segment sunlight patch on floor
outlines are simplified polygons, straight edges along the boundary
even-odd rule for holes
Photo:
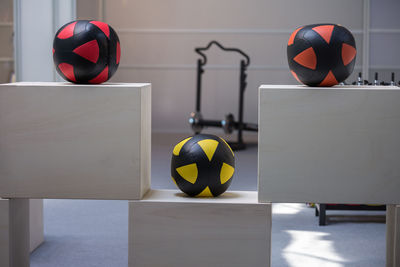
[[[300,203],[296,204],[288,203],[275,203],[277,204],[273,204],[272,211],[273,214],[295,214],[299,213],[302,209],[306,208],[305,204]]]
[[[290,265],[288,266],[318,266],[335,267],[344,266],[348,261],[337,253],[334,248],[333,243],[329,238],[330,234],[320,232],[288,230],[284,232],[289,233],[291,240],[286,248],[282,251],[282,255]]]

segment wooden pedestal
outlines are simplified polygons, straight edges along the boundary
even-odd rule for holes
[[[16,83],[0,85],[0,197],[7,198],[66,198],[95,199],[139,199],[149,190],[150,182],[151,99],[150,84],[123,84],[77,85],[69,83]]]
[[[151,113],[151,84],[123,84],[77,85],[69,83],[14,83],[0,85],[0,197],[5,198],[0,200],[0,266],[22,267],[29,266],[29,251],[34,249],[43,239],[43,221],[41,215],[41,203],[32,202],[33,213],[29,216],[29,198],[102,199],[139,199],[150,189]],[[32,241],[30,245],[30,226],[32,230]]]
[[[399,162],[400,152],[400,87],[372,86],[365,87],[347,86],[338,86],[327,88],[269,85],[260,87],[259,94],[259,201],[264,202],[301,202],[352,204],[400,204],[400,166]]]
[[[129,266],[134,267],[138,266],[142,267],[162,266],[166,267],[207,266],[229,267],[236,266],[270,266],[271,218],[271,204],[257,203],[257,192],[227,192],[217,198],[193,198],[187,197],[182,193],[172,190],[152,190],[141,200],[129,202]]]
[[[308,87],[304,86],[266,85],[259,88],[259,202],[299,202],[349,204],[400,204],[400,166],[399,162],[400,152],[400,88],[384,86],[336,86],[328,88]],[[399,206],[392,206],[388,211],[387,258],[388,266],[400,266]]]
[[[0,267],[29,267],[29,253],[30,249],[29,230],[29,199],[0,199]]]
[[[387,259],[386,266],[389,267],[396,267],[400,266],[400,205],[388,205],[387,207],[386,220],[387,228],[386,249],[387,247],[386,254],[386,261]]]

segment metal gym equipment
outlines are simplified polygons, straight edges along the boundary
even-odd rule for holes
[[[376,86],[380,85],[387,86],[396,86],[395,78],[395,74],[393,71],[391,74],[391,78],[390,82],[386,82],[382,80],[382,81],[378,79],[378,72],[375,72],[374,81],[372,82],[367,81],[362,79],[362,74],[360,71],[357,78],[357,81],[355,81],[351,84],[360,86],[363,85],[372,85]],[[400,80],[397,85],[398,86],[400,86]]]
[[[209,43],[206,47],[199,48],[195,48],[195,52],[202,56],[197,61],[197,80],[196,103],[196,111],[190,114],[189,122],[194,133],[197,134],[201,132],[204,127],[221,127],[226,134],[231,134],[234,130],[238,131],[237,141],[233,142],[228,142],[233,150],[241,150],[246,148],[246,144],[244,143],[242,134],[243,130],[250,131],[258,131],[258,125],[253,123],[247,123],[243,122],[244,92],[246,88],[247,84],[246,80],[247,76],[246,72],[247,68],[250,63],[250,59],[249,56],[239,49],[235,48],[227,48],[223,46],[218,42],[214,40]],[[239,97],[238,120],[236,122],[232,113],[227,114],[223,120],[215,120],[203,119],[201,112],[201,87],[202,75],[204,72],[204,67],[207,63],[207,57],[203,52],[208,50],[213,44],[220,48],[221,50],[229,52],[234,52],[238,53],[244,57],[240,62],[239,87]]]

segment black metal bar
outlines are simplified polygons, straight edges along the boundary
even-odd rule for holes
[[[243,140],[243,130],[254,131],[258,131],[258,124],[247,123],[249,124],[243,122],[244,104],[244,94],[247,84],[246,80],[247,76],[246,72],[247,68],[250,63],[250,57],[241,50],[236,48],[226,48],[216,41],[212,41],[205,47],[195,48],[195,52],[201,56],[197,62],[197,80],[196,103],[196,112],[193,114],[198,114],[200,119],[197,122],[198,125],[192,124],[192,128],[197,133],[195,129],[201,130],[202,126],[218,127],[228,127],[223,123],[229,122],[229,128],[228,130],[224,128],[224,131],[230,133],[232,125],[234,129],[238,131],[238,141],[233,143],[229,142],[233,150],[237,150],[244,149],[246,146]],[[233,52],[237,52],[245,58],[240,61],[239,90],[239,97],[238,120],[236,123],[233,118],[230,120],[227,119],[222,121],[212,120],[206,120],[202,119],[200,111],[201,109],[201,98],[202,74],[205,72],[204,67],[207,63],[207,57],[204,51],[208,50],[213,45],[215,45],[224,51]]]
[[[245,71],[246,67],[245,62],[244,60],[241,60],[240,65],[240,69],[239,88],[239,101],[238,120],[238,143],[243,143],[243,115],[244,97],[244,93],[246,86],[246,76]]]
[[[197,80],[196,97],[196,112],[200,112],[201,106],[201,87],[202,75],[204,71],[203,66],[201,59],[198,59],[197,64]]]
[[[214,40],[212,40],[206,47],[200,48],[195,48],[195,52],[199,54],[203,59],[202,63],[204,66],[207,62],[207,58],[205,54],[202,51],[208,50],[211,46],[211,45],[215,44],[217,46],[221,49],[225,51],[236,52],[241,54],[246,60],[245,64],[246,68],[250,63],[250,57],[241,50],[236,48],[227,48],[223,46],[218,42]]]
[[[200,123],[201,125],[209,127],[221,127],[221,121],[217,120],[201,120]]]
[[[326,204],[319,204],[319,225],[322,226],[326,225]]]
[[[241,124],[243,125],[242,129],[248,131],[252,131],[257,132],[258,130],[258,126],[257,124],[249,123],[245,123]]]

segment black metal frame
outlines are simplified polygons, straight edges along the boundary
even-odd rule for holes
[[[194,130],[197,135],[200,131],[203,126],[214,127],[220,127],[224,128],[225,123],[229,123],[225,120],[207,120],[201,118],[201,96],[202,76],[204,72],[204,67],[207,63],[207,57],[204,53],[204,51],[208,50],[213,44],[220,48],[221,50],[229,52],[234,52],[238,53],[244,57],[240,62],[239,89],[239,100],[238,117],[238,121],[233,121],[231,125],[232,129],[238,130],[238,136],[236,142],[229,142],[233,150],[238,150],[245,149],[246,146],[243,140],[243,130],[254,131],[258,131],[258,124],[247,123],[243,122],[244,100],[244,94],[247,84],[246,80],[247,76],[246,72],[248,67],[250,63],[250,57],[241,50],[236,48],[227,48],[223,46],[218,42],[214,40],[209,43],[206,47],[199,48],[195,48],[195,52],[199,54],[201,58],[197,60],[197,76],[196,99],[196,113],[200,116],[197,122],[201,127]],[[229,114],[228,117],[233,115]]]
[[[386,206],[384,205],[371,206],[369,205],[356,205],[336,204],[322,204],[316,203],[315,206],[315,216],[319,217],[319,226],[323,226],[327,224],[327,218],[326,211],[329,210],[380,210],[378,211],[386,210]]]

